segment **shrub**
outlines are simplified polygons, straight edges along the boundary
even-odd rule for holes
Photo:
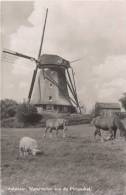
[[[14,117],[16,115],[18,104],[16,101],[9,99],[4,99],[6,100],[1,100],[0,103],[1,111],[0,116],[1,120],[6,119],[12,117]]]
[[[38,122],[42,119],[42,115],[41,115],[37,112],[37,108],[33,105],[25,103],[22,103],[24,104],[20,104],[18,107],[17,112],[17,118],[19,122],[23,122],[25,124],[34,124]]]

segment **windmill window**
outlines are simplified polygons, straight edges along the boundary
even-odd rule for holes
[[[51,89],[53,85],[51,82],[50,85]]]
[[[50,69],[48,68],[43,69],[46,71],[47,71]]]
[[[64,112],[68,112],[68,107],[66,106],[63,107]]]
[[[46,110],[53,110],[53,105],[46,105]]]
[[[43,110],[46,110],[46,105],[43,105]]]
[[[52,96],[49,96],[49,101],[52,101]]]
[[[54,105],[54,110],[57,110],[57,105]]]
[[[54,71],[51,71],[51,74],[54,74]]]

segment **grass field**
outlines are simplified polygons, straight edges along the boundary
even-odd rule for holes
[[[5,129],[7,128],[2,129],[1,144],[2,148],[1,153],[2,159],[1,163],[2,171],[2,191],[4,195],[16,194],[17,195],[33,195],[44,194],[59,195],[63,194],[66,195],[70,194],[89,195],[126,195],[126,142],[118,138],[114,141],[110,141],[101,143],[99,138],[96,140],[93,139],[93,128],[89,125],[80,125],[76,126],[69,126],[66,139],[62,139],[61,134],[57,139],[54,134],[52,138],[47,137],[45,140],[43,137],[43,129],[33,129]],[[29,156],[27,159],[20,159],[18,155],[18,148],[20,137],[27,136],[37,139],[39,147],[43,152],[41,155],[34,157]],[[55,188],[63,188],[64,186],[67,190],[71,187],[81,188],[91,188],[91,191],[81,190],[83,191],[78,191],[74,189],[70,191],[59,190],[58,192]],[[46,187],[54,189],[52,191],[46,190],[46,192],[40,189],[42,187],[46,188]],[[37,188],[34,192],[30,190],[30,187]],[[12,187],[21,188],[25,189],[16,189],[14,192]]]

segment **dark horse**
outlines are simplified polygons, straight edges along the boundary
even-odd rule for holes
[[[110,133],[110,137],[106,140],[111,140],[116,138],[116,133],[118,128],[120,131],[120,136],[125,137],[125,141],[126,139],[126,129],[121,121],[118,116],[114,115],[112,116],[99,116],[93,119],[92,122],[92,123],[95,127],[96,128],[94,133],[94,137],[96,137],[96,135],[102,136],[101,135],[101,131],[100,131],[101,129],[105,131],[109,131]]]

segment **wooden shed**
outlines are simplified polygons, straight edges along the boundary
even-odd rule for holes
[[[118,113],[121,112],[121,108],[119,103],[104,103],[106,102],[102,103],[97,102],[95,105],[95,115],[108,115],[109,114],[110,115],[114,113]]]

